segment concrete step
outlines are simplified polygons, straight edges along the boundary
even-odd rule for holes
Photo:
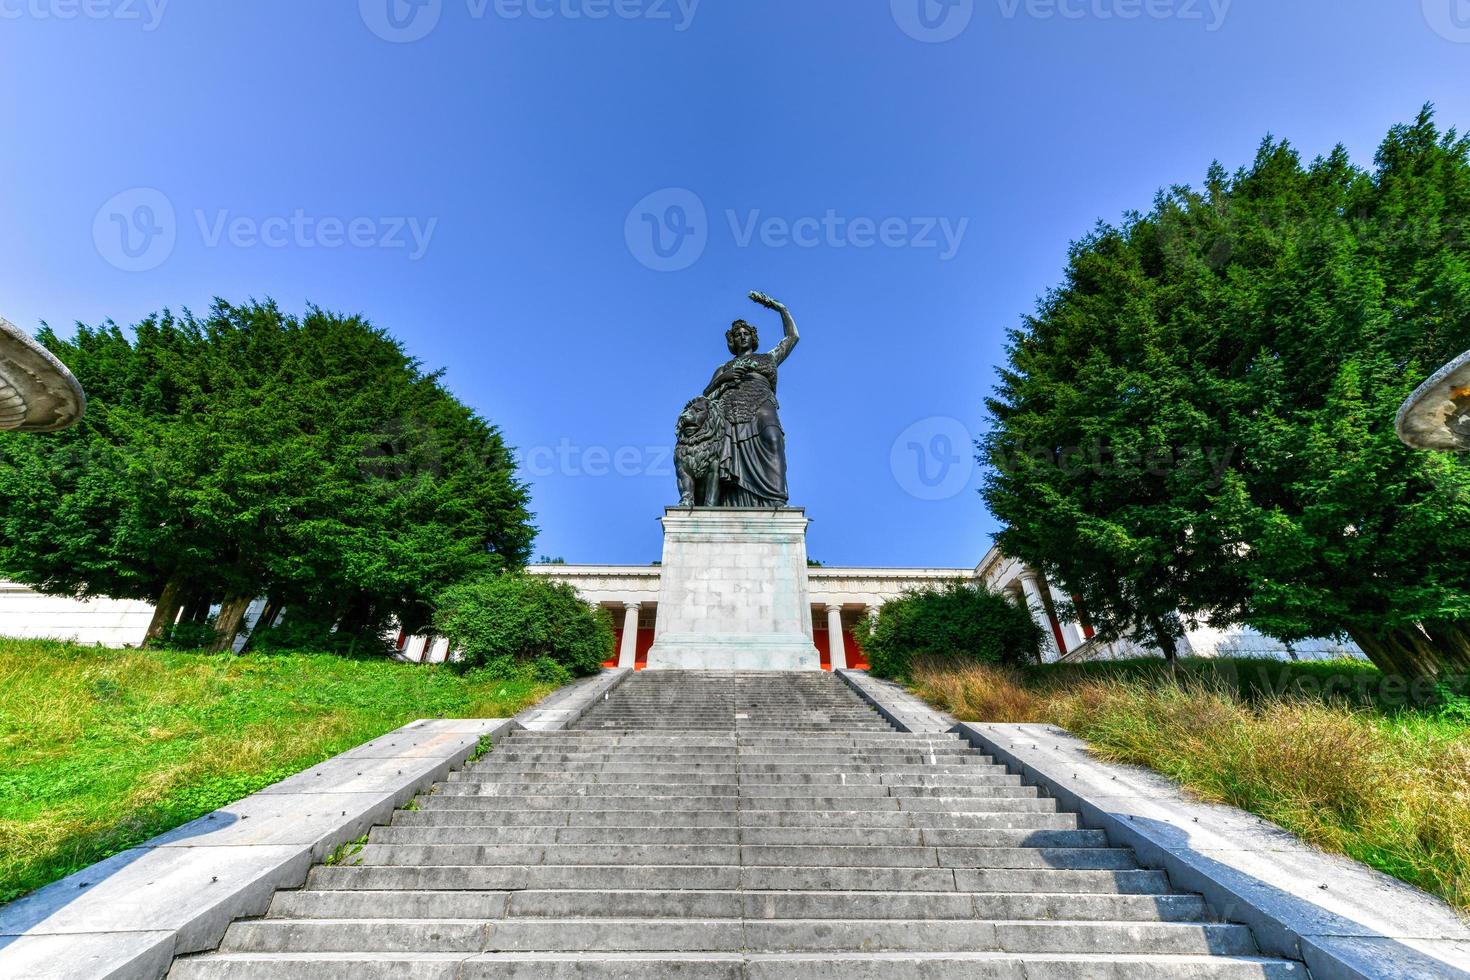
[[[819,829],[836,838],[862,840],[868,830],[924,828],[946,829],[983,828],[1049,830],[1075,830],[1079,824],[1075,814],[1042,812],[998,813],[957,813],[890,811],[690,811],[655,813],[640,810],[641,817],[631,817],[628,811],[581,810],[512,812],[487,810],[421,809],[394,813],[391,827],[517,827],[557,829],[563,827],[621,827],[625,826],[734,828],[738,827]]]
[[[499,845],[520,844],[679,844],[830,845],[834,839],[834,828],[710,827],[662,827],[658,826],[568,827],[557,828],[476,826],[470,827],[417,827],[393,826],[372,828],[367,843],[389,845],[420,844],[440,845],[459,844]],[[859,842],[864,846],[1077,847],[1107,847],[1106,834],[1095,830],[981,829],[915,829],[865,829],[860,836],[837,838]]]
[[[1077,894],[1164,894],[1170,891],[1167,876],[1155,871],[1079,871],[1051,868],[991,869],[833,867],[755,867],[680,865],[565,865],[363,866],[316,866],[310,873],[305,887],[318,889],[385,890],[485,890],[568,889],[766,890],[872,892],[922,891],[927,892],[959,891],[992,893],[1029,892]]]
[[[539,795],[607,796],[614,797],[639,796],[730,796],[736,793],[736,784],[733,780],[726,783],[635,781],[621,781],[610,783],[561,786],[540,782],[508,781],[445,782],[438,786],[438,796],[506,796]]]
[[[582,795],[535,793],[487,795],[449,791],[449,784],[442,784],[436,793],[420,798],[420,806],[425,809],[478,809],[515,811],[522,812],[539,809],[617,811],[645,810],[698,811],[736,810],[740,800],[738,796],[652,795]],[[896,810],[898,800],[888,800]]]
[[[655,812],[651,811],[630,811],[641,816],[631,818],[629,811],[579,810],[534,810],[525,812],[488,810],[421,809],[416,811],[398,811],[393,815],[391,827],[520,827],[557,829],[563,827],[619,827],[634,824],[665,827],[733,828],[740,826],[736,810]]]
[[[524,891],[406,890],[396,891],[304,890],[277,893],[267,917],[293,919],[488,919],[522,917],[656,917],[785,919],[896,918],[1192,922],[1210,918],[1205,904],[1198,896],[1169,895],[925,892],[758,891],[716,890],[528,890]]]
[[[949,813],[1055,812],[1056,801],[1035,794],[1023,795],[1030,787],[1020,787],[1014,796],[950,798],[881,796],[825,797],[735,795],[707,796],[667,794],[663,795],[619,796],[597,794],[533,793],[480,795],[462,790],[450,791],[447,783],[439,792],[419,799],[422,810],[471,809],[522,811],[544,809],[567,810],[631,811],[640,810],[701,811],[728,810],[792,812],[904,811]]]
[[[623,844],[577,845],[573,844],[507,845],[444,844],[369,844],[356,855],[363,865],[526,865],[547,864],[570,865],[638,864],[645,865],[740,865],[741,857],[739,845]]]
[[[1060,868],[1098,870],[1130,870],[1139,867],[1130,850],[1110,847],[1026,846],[916,846],[688,844],[546,844],[524,845],[467,844],[367,844],[355,856],[360,865],[435,866],[482,865],[610,865],[631,864],[662,865],[716,865],[797,867],[929,867],[957,869],[1011,868]],[[1074,831],[1046,831],[1041,834],[1067,834],[1086,833]]]
[[[921,798],[1007,798],[1036,796],[1036,789],[1018,782],[990,785],[969,783],[938,786],[918,786],[852,783],[777,783],[762,781],[743,780],[738,784],[741,797],[820,797],[830,799],[850,797],[892,797],[898,799]]]
[[[976,953],[686,954],[533,953],[459,954],[234,954],[180,959],[170,980],[482,980],[1022,980],[1268,980],[1306,980],[1306,969],[1299,964],[1248,956],[1181,956]]]
[[[1001,951],[1005,952],[1203,954],[1248,955],[1257,951],[1248,930],[1238,925],[1206,923],[1048,921],[953,919],[715,919],[649,918],[513,919],[267,919],[236,922],[229,927],[219,952],[350,952],[637,951],[761,951],[765,952],[846,951]]]
[[[908,786],[1021,785],[1021,777],[1008,774],[1000,767],[973,768],[953,767],[951,771],[909,772],[886,772],[878,769],[841,772],[782,772],[738,770],[734,767],[696,771],[672,771],[661,769],[643,769],[573,771],[513,768],[490,765],[469,770],[451,773],[447,783],[562,783],[586,785],[615,783],[652,784],[684,783],[717,785],[740,782],[756,785],[882,785]]]

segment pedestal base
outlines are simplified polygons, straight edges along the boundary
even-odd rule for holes
[[[820,670],[820,659],[812,638],[805,537],[808,522],[802,509],[756,510],[716,508],[668,508],[663,519],[665,535],[655,642],[648,656],[648,669],[692,669],[776,671]]]

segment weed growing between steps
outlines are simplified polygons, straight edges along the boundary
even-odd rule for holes
[[[361,864],[361,860],[358,856],[368,841],[368,835],[363,835],[358,838],[338,845],[322,862],[326,866],[357,866]]]
[[[1203,799],[1234,805],[1275,822],[1321,848],[1346,855],[1442,897],[1470,915],[1470,724],[1453,695],[1433,706],[1407,707],[1374,668],[1355,662],[1301,664],[1255,661],[1187,661],[1177,683],[1153,661],[1038,669],[1023,673],[983,666],[931,663],[916,666],[911,687],[921,698],[965,721],[1053,723],[1087,740],[1101,759],[1147,766],[1173,778]]]
[[[465,763],[472,763],[479,760],[493,749],[493,738],[488,735],[484,735],[479,738],[475,748],[467,758]]]
[[[508,717],[545,696],[552,688],[529,679],[499,680],[438,667],[316,654],[236,656],[90,648],[56,642],[0,640],[0,901],[6,901],[204,814],[415,719],[442,717]]]

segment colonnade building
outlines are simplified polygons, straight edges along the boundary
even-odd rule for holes
[[[1044,633],[1043,660],[1050,662],[1151,656],[1160,653],[1127,639],[1105,643],[1097,639],[1093,623],[1064,614],[1070,606],[1063,593],[1040,573],[992,548],[975,568],[905,568],[811,567],[808,576],[813,641],[824,669],[868,666],[853,629],[904,592],[959,580],[1013,596],[1025,604]],[[45,596],[18,584],[0,582],[0,636],[61,639],[114,647],[141,646],[153,608],[146,602],[104,599],[84,600]],[[661,574],[660,566],[542,564],[528,567],[528,573],[571,584],[584,599],[611,612],[617,636],[616,654],[607,665],[643,668],[655,637]],[[1282,644],[1245,628],[1218,629],[1202,627],[1187,632],[1177,652],[1182,656],[1247,656],[1312,659],[1362,655],[1354,645],[1328,640],[1304,641],[1288,651]],[[416,662],[441,662],[452,657],[448,642],[443,637],[398,635],[399,657]],[[259,602],[247,613],[247,623],[258,613]]]

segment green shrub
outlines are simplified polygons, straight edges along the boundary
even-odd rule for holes
[[[499,677],[531,677],[547,683],[561,683],[575,676],[595,673],[614,650],[614,633],[610,615],[584,602],[571,586],[528,575],[505,574],[481,577],[447,589],[440,597],[434,621],[436,630],[448,638],[452,647],[462,653],[465,666]]]
[[[199,651],[207,648],[215,641],[217,632],[215,616],[211,616],[204,622],[183,621],[166,625],[153,645],[157,648],[185,652]]]
[[[1026,609],[1006,597],[956,581],[942,587],[913,591],[883,606],[876,621],[861,629],[858,639],[876,675],[903,679],[909,675],[911,662],[917,658],[949,658],[995,664],[1019,664],[1036,660],[1043,634]]]

